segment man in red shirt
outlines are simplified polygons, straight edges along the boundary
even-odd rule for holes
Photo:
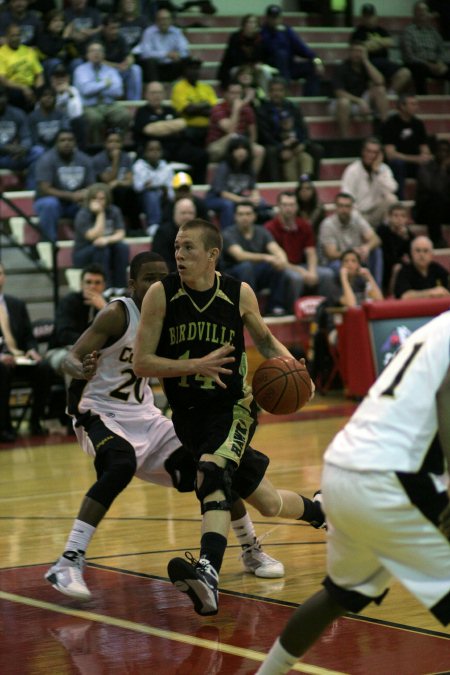
[[[206,143],[209,156],[211,162],[217,162],[223,159],[228,144],[231,138],[237,135],[242,135],[248,137],[251,143],[253,158],[253,168],[257,176],[264,160],[265,150],[262,145],[256,144],[257,130],[255,114],[250,104],[254,96],[254,91],[243,98],[242,84],[236,83],[230,83],[224,92],[224,100],[212,108],[208,133]]]
[[[334,296],[335,284],[333,271],[328,267],[317,266],[317,255],[312,227],[308,221],[298,216],[298,210],[296,198],[294,192],[284,191],[279,193],[277,201],[279,212],[276,217],[265,223],[265,227],[272,235],[277,243],[285,252],[288,258],[289,264],[288,272],[291,278],[297,297],[308,294],[317,294],[322,295],[331,300]]]

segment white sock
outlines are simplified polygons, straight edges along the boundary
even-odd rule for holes
[[[64,551],[78,551],[85,552],[90,541],[96,530],[96,527],[75,518],[73,526],[66,543]]]
[[[278,638],[273,645],[265,660],[258,670],[256,675],[283,675],[289,672],[297,662],[298,657],[291,655],[282,647]]]
[[[255,542],[256,536],[253,523],[248,513],[246,513],[242,518],[235,520],[231,522],[232,527],[239,544],[244,549],[251,545]]]

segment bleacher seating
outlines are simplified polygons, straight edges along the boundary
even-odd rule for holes
[[[334,197],[338,191],[343,170],[355,158],[347,155],[355,152],[349,148],[348,154],[332,158],[328,151],[337,133],[335,122],[329,111],[329,99],[325,96],[307,98],[302,96],[302,82],[290,84],[290,96],[300,106],[309,128],[311,137],[319,143],[323,140],[326,152],[321,164],[320,179],[316,183],[320,199],[324,202],[328,211],[332,211]],[[183,27],[192,46],[191,54],[203,60],[201,79],[213,85],[220,97],[220,89],[215,78],[220,59],[229,36],[240,25],[237,16],[215,16],[201,17],[201,21],[207,28],[190,27],[194,18],[187,13],[178,15],[177,21]],[[320,16],[295,12],[284,12],[284,20],[298,30],[303,38],[323,58],[326,68],[326,77],[330,78],[333,66],[346,56],[349,36],[353,29],[346,27],[325,27],[320,24]],[[450,138],[450,95],[443,95],[441,83],[433,83],[431,90],[436,94],[419,97],[420,108],[419,113],[429,133]],[[50,245],[40,241],[39,233],[0,199],[0,220],[9,220],[11,232],[18,243],[31,246],[38,245],[42,266],[49,269],[52,263]],[[24,214],[36,222],[33,204],[34,192],[20,190],[21,178],[10,171],[0,170],[0,191],[20,208]],[[59,228],[58,267],[68,270],[72,269],[73,233],[64,221]],[[279,190],[295,188],[295,183],[260,183],[261,195],[271,204],[275,204]],[[396,38],[404,26],[410,22],[409,11],[405,17],[383,17],[383,23]],[[351,130],[352,140],[356,141],[360,138],[373,132],[372,125],[365,121],[353,120]],[[148,249],[149,238],[127,240],[130,246],[130,258],[139,251]],[[415,194],[415,181],[408,180],[405,203],[411,207]],[[450,268],[450,251],[446,249],[437,253],[440,262]],[[209,189],[207,185],[194,186],[194,192],[201,197]],[[122,104],[134,109],[146,101],[123,101]],[[444,234],[450,243],[450,228],[444,228]],[[389,96],[391,108],[395,107],[396,97]],[[210,167],[209,177],[214,167]]]

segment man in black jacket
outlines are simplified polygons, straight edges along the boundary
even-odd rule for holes
[[[11,388],[16,373],[30,384],[33,393],[31,415],[30,430],[33,435],[44,435],[48,432],[41,424],[41,420],[44,415],[49,395],[51,370],[48,364],[43,360],[38,351],[38,344],[33,335],[30,318],[24,301],[14,296],[4,294],[3,289],[6,277],[5,270],[0,262],[0,435],[0,443],[14,442],[16,433],[12,426],[9,405]]]
[[[54,330],[49,342],[49,349],[46,356],[46,360],[57,374],[63,375],[62,363],[72,346],[91,323],[96,315],[107,303],[103,295],[106,288],[106,278],[104,269],[98,264],[94,263],[82,269],[81,278],[81,290],[68,293],[60,302],[56,311]]]

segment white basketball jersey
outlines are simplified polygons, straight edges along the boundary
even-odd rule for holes
[[[112,302],[122,302],[126,308],[129,320],[127,328],[123,336],[113,344],[102,349],[100,353],[96,375],[85,385],[79,405],[80,412],[85,412],[91,409],[108,414],[114,418],[116,412],[119,416],[133,416],[137,407],[141,410],[142,417],[147,419],[161,413],[154,403],[153,395],[148,383],[148,378],[138,378],[134,373],[132,366],[134,343],[140,316],[139,311],[135,303],[131,298],[121,297]]]
[[[324,457],[325,461],[351,470],[362,471],[388,471],[419,472],[430,445],[438,430],[436,395],[448,370],[450,362],[450,312],[445,312],[416,331],[408,338],[371,388],[366,397],[344,428],[338,433],[329,446]]]

